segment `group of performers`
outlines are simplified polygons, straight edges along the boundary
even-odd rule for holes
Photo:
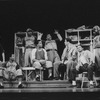
[[[94,26],[93,29],[94,35],[95,33],[93,49],[93,54],[92,52],[88,50],[84,50],[83,46],[81,44],[77,45],[74,45],[73,41],[69,38],[65,38],[64,45],[65,43],[65,47],[62,54],[61,59],[58,53],[57,46],[57,41],[62,41],[62,38],[58,31],[56,31],[53,33],[57,35],[57,39],[52,39],[52,36],[49,34],[47,34],[46,40],[43,40],[42,37],[43,34],[39,32],[38,33],[29,28],[27,30],[27,35],[25,38],[25,63],[24,67],[30,67],[30,66],[35,68],[35,72],[34,77],[36,80],[36,81],[40,81],[40,72],[41,68],[43,69],[47,69],[48,71],[48,79],[51,80],[59,80],[59,79],[63,80],[64,78],[64,73],[66,73],[67,80],[68,79],[71,83],[73,87],[77,87],[76,80],[77,75],[85,71],[86,72],[88,73],[89,87],[94,87],[93,80],[93,73],[100,69],[100,60],[100,41],[100,35],[99,37],[100,30],[99,26]],[[7,62],[2,64],[0,70],[0,88],[4,88],[3,81],[5,78],[9,80],[9,81],[18,79],[18,88],[23,88],[24,86],[22,82],[23,78],[23,76],[21,68],[15,60],[14,57],[15,59],[14,55],[12,55]],[[98,82],[98,86],[99,88],[99,84]]]

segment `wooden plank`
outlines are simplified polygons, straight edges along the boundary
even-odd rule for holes
[[[100,88],[95,88],[91,89],[87,88],[81,88],[83,89],[79,88],[27,88],[21,89],[13,88],[11,89],[7,88],[5,89],[0,89],[0,93],[10,93],[8,92],[12,93],[50,93],[61,92],[59,93],[63,92],[61,93],[68,92],[99,92],[100,90]],[[37,95],[38,95],[39,94],[37,94]],[[93,96],[94,96],[94,95],[93,94]],[[19,98],[20,98],[20,97],[19,96]]]
[[[44,87],[48,87],[46,88],[51,87],[65,87],[69,84],[71,84],[67,81],[47,81],[39,82],[35,81],[33,82],[24,82],[22,83],[26,86],[24,87],[36,87],[34,88],[38,87],[36,88]],[[10,83],[12,82],[6,82],[8,81],[4,82],[4,86],[7,87],[12,88],[10,87],[14,88],[18,87],[18,82],[17,81],[15,82]]]
[[[57,83],[58,84],[63,84],[61,83],[65,84],[68,83],[68,80],[46,80],[42,81],[23,81],[23,83],[36,84],[49,84],[53,83],[53,84]],[[11,83],[16,84],[18,83],[18,81],[14,81]],[[4,84],[9,83],[11,82],[8,81],[4,81]]]

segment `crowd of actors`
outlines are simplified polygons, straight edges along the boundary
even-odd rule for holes
[[[25,63],[24,67],[30,67],[30,66],[35,68],[34,78],[36,81],[40,81],[40,70],[43,69],[47,69],[48,71],[48,79],[51,80],[63,80],[66,73],[66,79],[70,81],[73,87],[77,86],[76,81],[76,79],[77,75],[83,73],[81,72],[86,72],[88,73],[89,87],[94,87],[93,78],[93,73],[97,71],[100,65],[100,61],[97,61],[100,59],[99,57],[99,53],[97,52],[100,52],[99,47],[100,49],[99,36],[100,30],[99,26],[94,26],[96,27],[93,27],[94,34],[96,34],[95,38],[94,36],[94,41],[93,52],[92,52],[89,50],[84,50],[83,46],[81,44],[75,45],[71,39],[69,38],[65,38],[64,45],[65,43],[65,47],[62,54],[61,59],[58,53],[57,46],[57,41],[62,41],[62,38],[58,31],[56,31],[53,33],[57,35],[57,39],[52,39],[52,36],[49,34],[47,34],[46,40],[43,40],[42,37],[43,34],[39,32],[37,33],[32,30],[33,29],[28,28],[26,32],[27,32],[27,36],[25,38]],[[23,78],[23,76],[21,68],[15,60],[14,57],[15,59],[14,55],[12,55],[9,60],[5,63],[1,65],[4,66],[0,68],[0,88],[4,88],[3,84],[3,80],[5,79],[12,80],[18,80],[18,88],[23,88],[24,86],[22,82]]]

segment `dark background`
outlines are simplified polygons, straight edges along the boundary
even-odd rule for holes
[[[48,33],[52,34],[54,39],[55,38],[57,37],[54,34],[53,36],[54,29],[57,29],[64,39],[65,34],[64,31],[69,28],[76,28],[82,25],[84,25],[92,27],[95,25],[99,25],[100,23],[100,0],[23,0],[25,1],[19,0],[1,0],[0,3],[0,42],[3,47],[5,51],[6,56],[6,60],[8,60],[9,56],[14,52],[14,33],[18,32],[19,31],[26,31],[27,28],[31,28],[36,31],[42,32],[44,35],[44,39],[45,37],[45,35]],[[61,43],[58,43],[58,47],[59,53],[61,56],[64,46],[63,40]]]

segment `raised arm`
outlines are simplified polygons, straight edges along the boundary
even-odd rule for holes
[[[37,40],[41,40],[43,33],[38,32],[37,35],[38,33],[37,37]]]
[[[55,30],[54,34],[56,34],[59,40],[62,41],[62,37],[61,36],[58,32],[58,31]]]

